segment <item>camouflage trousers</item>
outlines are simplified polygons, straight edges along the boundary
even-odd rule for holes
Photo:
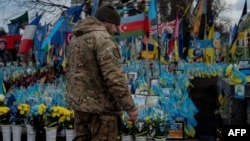
[[[116,115],[103,115],[87,113],[76,111],[75,112],[75,123],[76,137],[72,140],[75,141],[115,141],[117,140],[118,132],[118,116]]]

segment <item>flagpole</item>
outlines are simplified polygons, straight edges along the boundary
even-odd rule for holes
[[[205,41],[207,39],[207,35],[206,31],[207,27],[207,14],[205,14],[205,24],[204,37]]]
[[[150,33],[145,33],[147,34],[143,36],[147,38],[145,39],[146,53],[146,64],[145,62],[146,68],[146,75],[147,79],[146,77],[147,81],[146,79],[147,83],[147,90],[149,94],[150,88],[149,80],[150,82],[149,77],[149,66],[148,51],[148,40],[150,36]],[[146,2],[144,5],[144,12],[146,7]],[[146,16],[148,16],[148,12],[147,11]],[[150,26],[150,23],[149,24]]]
[[[147,36],[145,41],[146,49],[146,66],[147,76],[147,80],[148,88],[147,86],[148,93],[150,89],[149,82],[149,65],[148,52],[148,38]]]
[[[158,63],[159,71],[158,78],[161,74],[161,61],[160,63],[161,59],[161,48],[159,38],[159,30],[158,32],[159,28],[159,27],[158,23],[159,25],[158,18],[158,7],[156,13],[157,13],[156,16],[157,24],[156,22],[157,26],[157,37],[158,47],[157,45],[158,51]]]

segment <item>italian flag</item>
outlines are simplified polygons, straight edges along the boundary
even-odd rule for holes
[[[21,38],[20,47],[19,45],[18,53],[21,54],[26,54],[30,53],[30,51],[31,49],[34,36],[37,26],[39,23],[42,16],[42,14],[40,15],[33,20],[30,24],[25,27],[23,34]]]

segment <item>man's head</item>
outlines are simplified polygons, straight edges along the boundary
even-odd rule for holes
[[[98,19],[104,23],[105,25],[105,26],[110,34],[112,34],[116,32],[117,32],[117,26],[121,25],[120,24],[121,19],[119,14],[116,10],[112,5],[104,5],[100,7],[99,7],[95,13],[94,17]]]
[[[0,50],[4,50],[6,48],[7,42],[5,39],[1,38],[0,41]]]

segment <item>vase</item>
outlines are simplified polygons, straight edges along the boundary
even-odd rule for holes
[[[65,130],[66,136],[66,141],[72,141],[74,139],[75,135],[75,130],[73,129],[67,129]]]
[[[29,125],[26,125],[27,137],[27,141],[35,141],[36,137],[36,132],[33,126]]]
[[[1,125],[2,133],[2,137],[3,141],[11,141],[11,126],[9,125]]]
[[[123,135],[121,138],[122,141],[133,141],[133,137],[130,135]]]
[[[162,138],[158,139],[159,138],[154,138],[154,141],[166,141],[166,138]]]
[[[147,141],[147,136],[136,136],[135,139],[135,141]]]
[[[56,141],[57,132],[57,128],[55,127],[51,128],[45,128],[46,134],[46,141]]]
[[[12,129],[11,127],[12,131],[12,135],[13,141],[21,141],[22,130],[22,126],[20,125],[11,125]]]

